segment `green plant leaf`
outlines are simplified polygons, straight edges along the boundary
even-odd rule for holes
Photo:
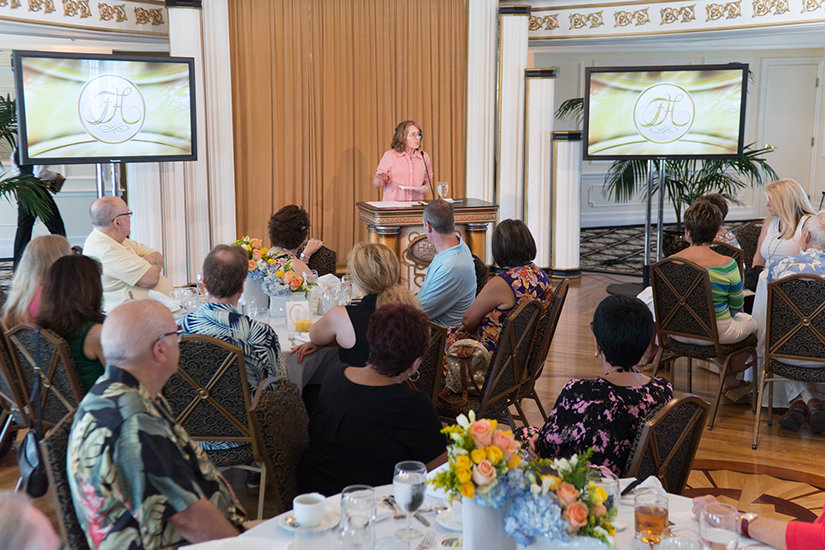
[[[51,214],[52,210],[51,201],[48,200],[49,196],[49,185],[42,180],[26,175],[7,178],[0,180],[0,196],[11,202],[14,199],[21,203],[27,211],[43,219],[48,218]]]

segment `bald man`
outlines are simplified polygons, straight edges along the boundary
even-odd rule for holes
[[[234,536],[241,532],[245,514],[228,485],[202,450],[175,421],[160,390],[177,369],[180,331],[167,307],[153,300],[127,301],[113,310],[103,324],[101,340],[108,363],[105,372],[82,400],[76,413],[68,444],[67,472],[74,506],[90,547],[99,549],[164,548]]]
[[[132,296],[137,299],[146,298],[151,288],[167,295],[171,293],[172,285],[161,273],[163,266],[163,256],[156,250],[128,238],[131,231],[130,221],[132,213],[125,202],[119,197],[103,197],[95,201],[90,208],[90,218],[94,228],[85,241],[83,253],[99,260],[102,266],[102,282],[104,294],[103,312],[109,312]]]

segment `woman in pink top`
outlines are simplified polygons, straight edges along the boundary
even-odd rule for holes
[[[396,127],[390,150],[386,151],[379,162],[373,182],[375,187],[383,189],[382,201],[412,201],[421,200],[429,189],[433,174],[429,155],[420,150],[422,135],[420,128],[414,121],[407,120],[402,122]]]

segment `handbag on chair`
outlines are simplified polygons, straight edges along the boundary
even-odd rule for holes
[[[38,498],[46,494],[48,487],[48,478],[40,451],[39,443],[43,436],[41,394],[42,383],[40,368],[40,328],[36,328],[35,333],[35,351],[36,367],[34,371],[34,382],[31,397],[31,401],[36,410],[37,418],[37,423],[25,436],[18,450],[18,462],[20,473],[20,481],[18,485],[22,485],[22,489],[32,498]]]
[[[490,359],[490,355],[486,348],[478,341],[471,339],[461,339],[451,345],[446,354],[447,371],[445,384],[447,388],[443,391],[461,395],[461,401],[450,403],[454,406],[462,406],[467,403],[469,395],[479,396],[486,377]]]

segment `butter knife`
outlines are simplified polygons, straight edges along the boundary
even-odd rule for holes
[[[420,512],[415,512],[412,516],[416,519],[426,527],[430,527],[430,522],[422,516]]]

